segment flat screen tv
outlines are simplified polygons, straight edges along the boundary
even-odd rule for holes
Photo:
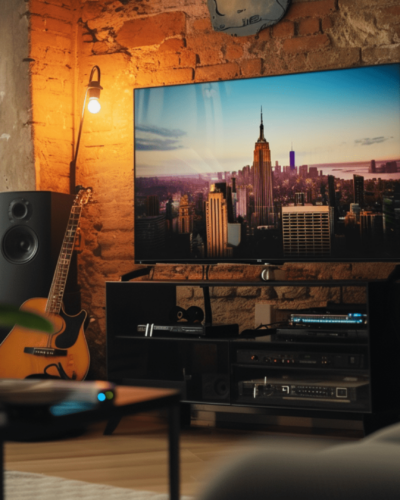
[[[270,263],[320,261],[400,261],[400,64],[365,67],[214,82],[134,89],[135,197],[135,262],[140,263]]]

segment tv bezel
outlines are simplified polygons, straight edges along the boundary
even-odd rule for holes
[[[400,262],[400,255],[397,257],[387,257],[383,256],[373,257],[338,257],[330,256],[324,257],[314,256],[306,257],[284,256],[277,258],[251,258],[247,257],[242,259],[237,257],[229,258],[195,258],[191,259],[155,258],[138,258],[136,255],[136,248],[135,246],[134,263],[142,265],[167,264],[198,265],[233,264],[231,265],[271,265],[280,266],[286,263],[341,263],[395,263]],[[158,88],[177,87],[218,83],[245,80],[266,79],[270,77],[281,77],[293,75],[312,74],[331,72],[372,67],[387,66],[398,66],[400,74],[400,62],[373,64],[334,68],[329,68],[320,70],[280,73],[276,73],[265,75],[207,81],[195,81],[191,82],[167,85],[135,87],[133,90],[133,130],[134,166],[133,170],[134,196],[133,204],[134,214],[134,240],[136,241],[136,180],[136,139],[135,135],[136,125],[135,102],[136,93],[143,90],[149,90]],[[400,108],[399,110],[399,121],[400,119]]]

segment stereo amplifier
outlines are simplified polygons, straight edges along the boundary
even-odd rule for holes
[[[342,369],[364,369],[364,355],[356,353],[334,353],[318,352],[314,353],[306,352],[279,351],[261,350],[255,349],[251,350],[247,349],[237,350],[237,362],[243,364],[269,366],[290,367]]]
[[[316,326],[333,327],[343,326],[347,327],[367,325],[367,315],[359,312],[351,312],[346,314],[320,314],[298,313],[294,313],[290,315],[290,324],[297,326],[297,325],[304,326]]]
[[[366,328],[352,329],[343,329],[339,328],[331,329],[314,329],[293,327],[291,328],[287,328],[277,329],[275,334],[271,336],[271,341],[283,341],[288,342],[307,341],[311,342],[316,341],[327,341],[331,342],[340,341],[366,341],[368,338],[368,332]]]
[[[238,387],[239,397],[256,399],[259,403],[272,399],[289,400],[293,401],[298,400],[316,400],[328,402],[347,403],[351,403],[366,399],[368,395],[369,382],[365,378],[347,377],[341,380],[335,379],[336,380],[295,379],[273,378],[266,378],[239,382]]]

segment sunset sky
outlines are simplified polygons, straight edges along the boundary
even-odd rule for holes
[[[400,159],[400,81],[399,64],[352,69],[228,81],[224,82],[195,84],[135,90],[135,163],[137,176],[182,175],[222,171],[235,171],[252,164],[254,145],[259,136],[260,110],[262,105],[265,136],[270,145],[272,166],[277,161],[282,165],[288,165],[291,145],[296,153],[296,165],[307,165],[391,159]]]

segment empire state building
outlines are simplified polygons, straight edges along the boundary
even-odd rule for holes
[[[253,166],[254,176],[254,184],[253,188],[254,194],[254,208],[256,225],[265,226],[274,226],[274,216],[273,193],[272,179],[271,156],[269,145],[264,136],[264,129],[262,113],[261,107],[261,114],[260,135],[255,145]]]

